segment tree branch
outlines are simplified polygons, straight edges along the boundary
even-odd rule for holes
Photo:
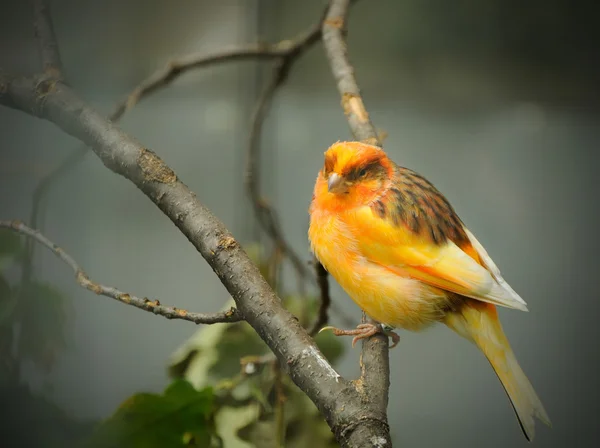
[[[277,89],[284,84],[294,63],[308,49],[321,39],[323,22],[328,9],[326,9],[324,14],[312,29],[307,32],[304,39],[299,39],[289,53],[280,59],[274,68],[272,76],[259,97],[252,115],[251,128],[247,152],[246,175],[246,187],[253,206],[256,218],[263,229],[282,253],[289,259],[296,272],[299,293],[304,295],[306,279],[314,280],[300,257],[287,241],[283,234],[276,211],[271,207],[268,201],[260,195],[260,178],[259,165],[260,141],[263,125],[271,105]],[[331,302],[329,292],[327,272],[315,257],[317,272],[316,280],[321,294],[319,305],[318,317],[309,334],[315,335],[326,322],[328,308]]]
[[[288,39],[272,44],[248,44],[221,50],[211,54],[193,53],[174,60],[142,81],[122,100],[117,103],[108,117],[110,121],[117,122],[145,97],[167,86],[180,76],[189,71],[219,63],[238,61],[249,59],[261,59],[265,60],[276,59],[295,59],[321,37],[320,21],[317,25],[294,39]],[[29,222],[33,228],[39,228],[40,210],[41,202],[54,183],[83,160],[88,151],[87,145],[73,150],[59,165],[40,180],[33,193]],[[58,61],[54,66],[60,67],[60,57],[54,35],[48,7],[43,1],[35,0],[35,21],[36,35],[47,36],[39,39],[43,60]],[[282,237],[280,246],[285,255],[290,256],[293,264],[304,282],[307,272],[299,256],[295,254]],[[23,284],[30,280],[32,269],[34,245],[28,241],[23,264],[22,276]],[[53,49],[54,53],[43,52],[46,47]],[[49,74],[60,74],[56,70]],[[38,33],[38,28],[43,31]]]
[[[258,99],[252,114],[249,141],[247,148],[245,185],[257,219],[264,232],[270,237],[279,251],[290,260],[298,278],[298,292],[303,295],[305,280],[310,277],[308,270],[300,256],[294,251],[285,238],[275,211],[261,195],[259,190],[260,176],[259,166],[260,138],[263,124],[277,89],[284,81],[295,58],[282,58],[274,68],[272,78],[265,86]]]
[[[323,25],[323,42],[333,75],[337,83],[341,98],[341,103],[352,132],[355,138],[382,147],[381,142],[365,108],[358,85],[354,76],[354,70],[348,59],[345,37],[349,8],[351,0],[332,0]],[[363,427],[352,434],[360,440],[367,440],[371,437],[381,437],[381,446],[391,446],[391,440],[387,423],[387,410],[390,379],[388,337],[382,334],[363,340],[361,356],[361,377],[356,382],[357,389],[363,394],[366,400],[371,406],[372,411],[379,416],[378,422],[383,424],[372,433],[373,427]]]
[[[117,122],[145,97],[167,86],[178,77],[191,70],[206,67],[214,64],[251,59],[267,60],[276,59],[289,61],[287,65],[297,58],[307,49],[320,39],[322,19],[308,31],[293,39],[287,39],[271,44],[257,43],[243,45],[222,50],[210,54],[194,53],[172,60],[163,68],[158,70],[139,83],[125,98],[116,104],[109,116],[110,121]],[[87,153],[88,147],[84,146],[74,150],[52,171],[40,180],[33,193],[30,223],[32,227],[38,228],[41,202],[51,186],[67,172],[81,162]],[[308,273],[299,256],[295,254],[283,237],[281,236],[279,246],[286,256],[289,256],[303,283]],[[44,2],[36,0],[36,7],[40,12],[36,12],[36,31],[38,26],[42,29],[52,31],[52,26],[48,9]],[[23,274],[26,279],[30,277],[34,244],[28,244],[26,255],[23,261]],[[56,60],[60,61],[58,49],[55,44]],[[276,217],[273,217],[273,225],[277,226]],[[52,39],[43,39],[56,43],[51,33]],[[280,230],[276,233],[282,235]]]
[[[34,7],[34,27],[35,35],[38,41],[39,49],[42,61],[44,73],[51,78],[59,80],[63,80],[62,68],[62,64],[55,34],[51,18],[50,9],[47,3],[42,0],[35,0],[33,5]]]
[[[260,173],[258,164],[260,152],[260,142],[263,125],[270,108],[277,89],[285,83],[292,67],[299,58],[321,38],[321,30],[324,14],[317,23],[300,38],[293,41],[287,52],[280,57],[273,69],[272,75],[257,100],[251,119],[251,128],[248,141],[246,161],[246,175],[245,180],[246,188],[254,209],[255,215],[264,232],[268,235],[283,255],[289,259],[297,275],[299,293],[304,294],[305,289],[304,285],[307,279],[314,280],[302,259],[293,249],[284,236],[276,212],[260,194]]]
[[[91,146],[93,151],[109,169],[131,181],[163,211],[197,249],[210,265],[228,290],[245,319],[268,345],[295,383],[315,404],[330,426],[343,447],[362,447],[372,445],[362,436],[382,437],[387,427],[385,416],[373,411],[368,403],[364,403],[353,383],[341,378],[324,357],[308,334],[291,313],[286,310],[254,264],[222,223],[205,207],[199,202],[196,196],[155,153],[144,147],[82,101],[67,85],[38,78],[11,78],[0,74],[0,104],[17,109],[52,122],[69,134]]]
[[[263,43],[255,43],[238,46],[216,52],[211,54],[197,53],[190,54],[171,61],[163,68],[158,70],[144,80],[128,94],[126,98],[117,104],[111,116],[111,121],[118,121],[125,113],[131,109],[143,98],[166,86],[183,74],[191,70],[206,67],[213,64],[252,59],[266,60],[281,59],[295,59],[320,38],[320,22],[319,25],[293,39],[286,39],[273,44]]]
[[[328,273],[321,263],[315,258],[314,260],[315,264],[316,276],[320,294],[320,299],[319,308],[316,321],[314,323],[310,331],[311,336],[317,334],[321,328],[327,324],[328,320],[328,310],[331,304],[331,299],[329,290]]]
[[[389,383],[389,367],[387,363],[387,342],[385,337],[373,337],[363,344],[363,365],[383,355],[381,374],[385,382],[366,372],[355,382],[346,381],[329,364],[297,319],[282,306],[281,302],[244,251],[220,221],[200,203],[195,195],[157,155],[126,134],[113,123],[108,121],[84,102],[67,86],[42,74],[31,78],[11,77],[0,73],[0,103],[52,122],[69,134],[87,144],[109,169],[131,181],[168,216],[208,262],[232,296],[240,312],[266,343],[295,383],[315,404],[328,423],[342,447],[391,447],[386,412],[387,397],[382,404],[371,400],[387,394],[387,390],[378,386]],[[349,1],[333,1],[329,13],[330,18],[337,5],[343,20],[346,12],[339,4],[347,8]],[[369,387],[366,380],[375,380],[375,387]]]
[[[73,258],[61,248],[39,232],[18,221],[0,221],[0,228],[6,228],[22,234],[43,245],[54,253],[58,258],[69,266],[75,274],[76,280],[81,286],[97,294],[112,298],[122,303],[136,307],[170,319],[177,319],[189,321],[198,324],[231,323],[243,320],[241,313],[233,307],[226,311],[215,313],[193,313],[180,308],[161,305],[158,300],[152,301],[146,298],[141,298],[121,291],[113,287],[101,285],[92,281]]]
[[[332,0],[325,20],[323,24],[323,40],[325,49],[338,90],[341,96],[341,104],[353,134],[357,140],[365,141],[377,146],[382,146],[376,131],[371,122],[363,102],[359,88],[354,75],[354,70],[348,59],[345,37],[348,12],[351,0]]]

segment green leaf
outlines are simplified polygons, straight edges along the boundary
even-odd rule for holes
[[[327,331],[322,333],[317,334],[314,338],[317,345],[323,354],[328,360],[331,364],[335,364],[342,356],[344,352],[345,348],[341,341],[339,337],[335,336],[331,331]]]
[[[174,378],[184,378],[199,389],[237,375],[241,370],[240,359],[246,356],[258,356],[268,353],[269,349],[256,333],[251,326],[244,322],[232,324],[215,324],[201,328],[172,355],[169,365],[169,375]],[[235,303],[231,299],[223,309],[228,309]]]
[[[269,354],[269,349],[252,328],[245,322],[231,324],[219,324],[202,327],[172,355],[169,365],[169,374],[173,377],[186,379],[197,388],[215,385],[216,396],[214,419],[217,432],[225,448],[257,448],[265,446],[278,446],[275,439],[277,430],[276,415],[283,415],[286,432],[285,446],[293,448],[312,448],[316,447],[331,448],[338,446],[330,429],[310,399],[294,385],[290,378],[284,375],[283,382],[285,400],[282,414],[275,390],[274,381],[275,375],[271,364],[257,364],[256,372],[248,376],[241,374],[240,359]],[[319,300],[313,296],[306,297],[281,294],[283,304],[305,326],[310,325],[317,316]],[[339,339],[328,331],[315,336],[315,342],[326,358],[333,364],[340,358],[345,348]],[[268,271],[268,264],[264,259],[260,245],[247,246],[247,251],[264,276]],[[223,309],[227,309],[235,304],[231,298]]]
[[[259,356],[270,352],[267,346],[250,325],[244,322],[241,322],[234,325],[229,325],[224,332],[219,342],[216,347],[216,358],[214,363],[209,370],[209,377],[216,378],[231,377],[239,373],[241,368],[240,363],[241,358],[248,356]]]
[[[139,393],[126,400],[111,417],[104,421],[95,431],[88,445],[89,448],[163,448],[193,446],[204,447],[212,446],[214,430],[212,426],[213,398],[213,388],[208,388],[198,391],[191,384],[184,380],[175,380],[162,395],[147,393]]]
[[[246,405],[237,407],[225,406],[220,408],[215,420],[217,431],[223,442],[223,446],[227,448],[254,448],[257,446],[244,440],[238,434],[241,429],[250,425],[257,421],[260,415],[260,406],[256,403],[250,403]]]
[[[285,448],[311,448],[315,447],[332,448],[339,446],[335,440],[334,435],[314,404],[291,380],[287,379],[285,383],[287,384],[286,395],[288,398],[285,404],[286,440]]]
[[[312,325],[316,318],[318,310],[318,302],[317,298],[312,296],[304,297],[294,295],[290,295],[283,298],[284,306],[302,322],[306,325]],[[324,332],[316,335],[314,339],[317,345],[329,362],[333,364],[340,359],[344,352],[344,347],[339,337],[337,337],[331,332]]]

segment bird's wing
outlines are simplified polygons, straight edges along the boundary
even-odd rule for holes
[[[354,211],[346,222],[356,237],[357,250],[369,261],[380,265],[401,275],[410,277],[439,288],[478,300],[501,306],[527,311],[526,303],[503,279],[498,269],[482,246],[468,230],[464,228],[468,240],[460,247],[450,239],[435,245],[429,238],[413,232],[403,224],[396,225],[389,219],[381,218],[369,207],[364,207]]]

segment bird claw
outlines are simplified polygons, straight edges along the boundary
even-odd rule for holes
[[[396,333],[388,329],[383,329],[381,325],[377,325],[370,323],[362,323],[357,326],[356,329],[350,330],[345,330],[330,326],[323,327],[319,332],[320,333],[327,330],[331,330],[335,336],[355,336],[352,340],[352,347],[354,347],[357,342],[362,339],[368,338],[378,333],[384,334],[392,339],[392,345],[388,348],[393,348],[400,342],[400,336]]]

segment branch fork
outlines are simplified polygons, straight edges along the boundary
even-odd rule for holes
[[[207,261],[235,301],[237,308],[221,315],[203,315],[161,305],[158,301],[151,301],[91,281],[70,256],[40,233],[22,223],[0,220],[0,225],[23,234],[45,246],[72,268],[79,284],[95,292],[166,317],[209,323],[209,319],[245,319],[266,343],[295,383],[315,404],[343,447],[392,447],[386,413],[389,384],[389,366],[387,337],[377,334],[363,341],[360,379],[349,382],[334,370],[316,346],[310,335],[286,309],[250,259],[223,224],[199,201],[197,197],[156,154],[152,153],[150,169],[144,162],[149,150],[93,109],[63,82],[63,71],[47,4],[42,0],[35,0],[36,35],[39,43],[44,74],[29,78],[13,77],[0,73],[0,104],[52,122],[66,133],[80,140],[91,149],[107,168],[129,180],[165,214]],[[331,0],[325,19],[310,31],[301,45],[290,47],[287,42],[266,52],[262,46],[246,52],[212,57],[211,62],[252,57],[279,59],[272,86],[279,86],[286,77],[295,57],[322,37],[341,96],[348,94],[360,99],[360,93],[347,58],[344,35],[338,23],[345,24],[350,0]],[[118,119],[144,95],[166,84],[184,70],[171,64],[166,75],[152,78],[113,114],[113,119]],[[359,102],[349,108],[348,120],[356,140],[378,137]],[[189,68],[209,62],[188,61]],[[265,90],[266,104],[273,93]]]

